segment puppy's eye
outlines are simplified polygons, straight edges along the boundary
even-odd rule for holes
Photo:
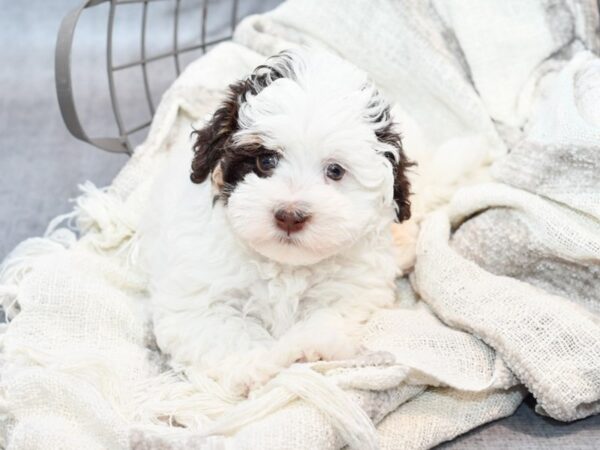
[[[335,181],[338,181],[342,179],[345,173],[345,169],[338,164],[336,163],[332,163],[327,166],[326,171],[326,176],[331,179]]]
[[[256,161],[257,168],[263,173],[267,174],[271,172],[278,165],[279,159],[278,155],[270,153],[271,154],[264,154],[257,156]]]

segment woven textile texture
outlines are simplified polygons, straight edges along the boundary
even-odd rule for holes
[[[430,448],[489,421],[512,414],[529,390],[536,397],[538,412],[566,422],[600,412],[600,308],[598,304],[600,244],[600,60],[588,50],[598,50],[598,12],[594,2],[514,0],[471,8],[472,2],[290,0],[272,13],[250,17],[239,26],[234,43],[223,43],[188,68],[163,97],[148,137],[108,189],[85,185],[73,213],[52,222],[49,236],[23,241],[3,263],[0,279],[0,299],[11,321],[2,334],[1,405],[4,445],[12,449],[80,448],[93,449],[335,449],[415,449]],[[415,220],[395,230],[406,257],[399,262],[406,268],[415,262],[414,272],[398,281],[397,308],[377,312],[365,327],[363,341],[366,351],[355,360],[293,365],[244,401],[229,394],[200,372],[186,377],[171,370],[154,343],[147,310],[146,281],[136,268],[137,228],[155,174],[170,155],[190,149],[190,128],[200,126],[219,102],[228,83],[241,78],[272,53],[297,44],[324,45],[368,72],[395,104],[394,113],[404,129],[406,150],[420,165],[413,175]],[[58,226],[65,219],[79,234]]]

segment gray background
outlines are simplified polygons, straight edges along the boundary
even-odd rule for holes
[[[77,196],[77,184],[89,179],[99,186],[108,184],[126,160],[126,156],[104,153],[72,138],[65,128],[59,113],[54,86],[54,44],[60,21],[67,11],[78,4],[79,0],[36,0],[20,1],[0,0],[0,259],[22,239],[42,234],[48,221],[58,214],[70,211],[68,199]],[[600,449],[600,416],[570,424],[563,424],[534,415],[532,401],[528,401],[511,417],[483,427],[443,446],[455,449],[473,448],[482,449]],[[104,54],[104,39],[107,8],[100,7],[96,12],[85,15],[78,30],[74,59],[76,98],[80,99],[79,111],[87,128],[98,134],[115,134],[114,125],[108,101]],[[127,106],[126,119],[133,125],[147,117],[139,73],[132,73],[118,81],[120,96]],[[123,53],[114,56],[126,59],[137,52],[139,13],[133,10],[127,11],[117,25],[127,44],[121,46]],[[160,92],[174,76],[172,65],[167,62],[165,66],[158,65],[150,71],[157,101]],[[216,8],[212,17],[215,28],[211,31],[216,37],[225,33],[228,11]],[[155,19],[159,22],[168,18],[169,10],[158,10]],[[260,2],[253,0],[265,9],[279,1]],[[154,49],[159,52],[163,43],[157,40]]]
[[[0,0],[0,231],[0,259],[23,238],[42,234],[48,221],[58,214],[70,210],[67,199],[76,196],[78,183],[88,179],[102,185],[107,184],[127,159],[122,156],[103,153],[73,139],[67,132],[60,116],[54,86],[54,44],[60,21],[67,10],[79,4],[78,0],[34,0],[20,1]],[[100,95],[94,86],[104,86],[104,74],[90,68],[88,75],[79,85],[81,95],[93,102]],[[106,129],[111,127],[111,117],[107,114],[95,117]],[[90,32],[86,45],[91,45],[93,34],[101,32],[97,27]],[[90,67],[94,62],[88,58],[82,62]]]

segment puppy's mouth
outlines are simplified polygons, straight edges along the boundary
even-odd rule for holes
[[[278,235],[278,242],[281,244],[291,246],[300,246],[301,244],[300,239],[293,233],[291,233],[287,232],[289,233],[282,233]]]

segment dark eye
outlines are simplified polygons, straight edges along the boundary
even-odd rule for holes
[[[338,164],[337,163],[333,163],[328,165],[326,169],[326,173],[327,177],[335,181],[338,181],[342,179],[345,173],[345,169]]]
[[[279,156],[275,154],[269,153],[271,154],[264,154],[257,156],[256,160],[256,164],[259,171],[266,174],[271,172],[278,164],[279,160]]]

